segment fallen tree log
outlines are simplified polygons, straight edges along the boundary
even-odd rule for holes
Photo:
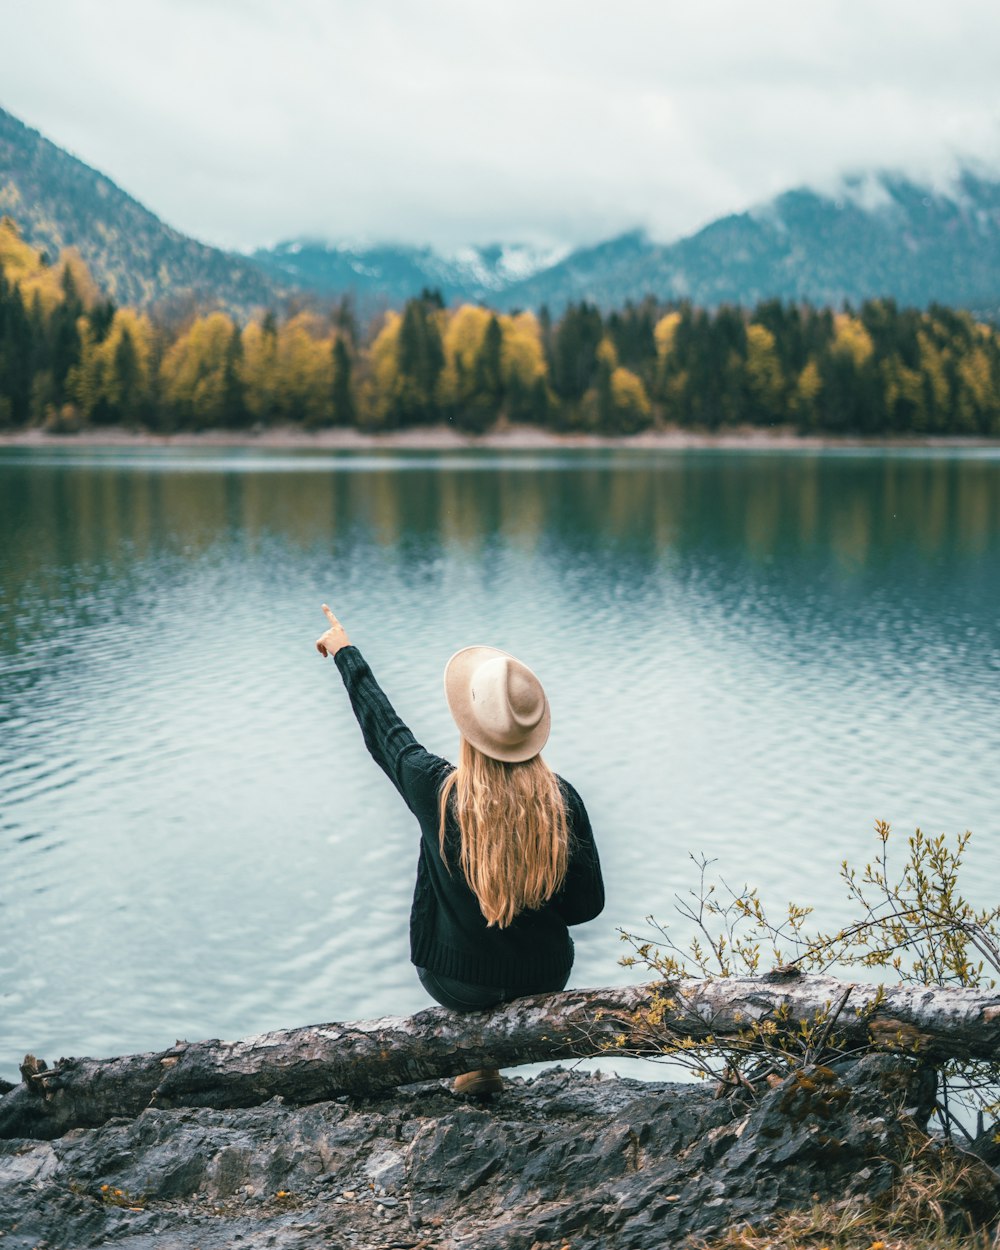
[[[1000,1061],[1000,991],[857,984],[826,977],[785,974],[779,971],[757,979],[693,980],[594,990],[574,990],[519,999],[487,1013],[460,1015],[439,1007],[408,1017],[282,1030],[239,1041],[179,1042],[167,1051],[102,1060],[63,1058],[52,1069],[28,1056],[22,1068],[23,1082],[0,1098],[0,1137],[54,1138],[74,1127],[93,1127],[118,1116],[135,1116],[148,1107],[247,1107],[278,1096],[295,1103],[322,1101],[342,1094],[369,1095],[397,1086],[486,1066],[506,1067],[534,1061],[592,1057],[611,1050],[624,1055],[656,1055],[671,1038],[714,1039],[720,1045],[746,1036],[748,1027],[774,1020],[785,1030],[804,1020],[824,1034],[823,1022],[837,1018],[822,1040],[843,1050],[888,1049],[917,1054],[933,1063],[952,1058]]]

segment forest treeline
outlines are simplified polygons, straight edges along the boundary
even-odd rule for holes
[[[709,429],[777,425],[828,433],[1000,435],[1000,333],[963,312],[935,306],[925,311],[899,308],[888,298],[838,312],[769,300],[750,310],[726,306],[710,312],[686,304],[663,306],[650,299],[606,314],[586,302],[569,307],[557,321],[546,312],[503,315],[472,304],[448,310],[437,293],[426,291],[362,332],[346,303],[328,312],[305,310],[279,319],[270,312],[241,326],[223,312],[159,321],[103,298],[79,257],[69,250],[55,264],[23,242],[10,218],[0,222],[0,428],[37,427],[59,432],[104,426],[174,431],[289,425],[312,429],[341,425],[376,431],[446,423],[475,434],[504,421],[567,431],[631,434],[656,425]]]

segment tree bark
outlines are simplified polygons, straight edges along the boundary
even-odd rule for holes
[[[294,1104],[320,1101],[343,1094],[370,1095],[407,1083],[448,1076],[480,1067],[506,1067],[534,1061],[590,1057],[606,1053],[653,1056],[678,1038],[734,1042],[752,1025],[774,1020],[782,1031],[804,1020],[816,1028],[817,1045],[841,1050],[892,1049],[917,1054],[934,1064],[949,1058],[1000,1061],[1000,991],[856,984],[825,977],[778,973],[755,979],[692,980],[595,990],[575,990],[520,999],[489,1012],[461,1015],[437,1007],[409,1017],[283,1030],[235,1042],[179,1042],[167,1051],[100,1060],[85,1058],[62,1059],[51,1069],[29,1055],[22,1066],[23,1082],[0,1098],[0,1137],[54,1138],[72,1128],[99,1125],[116,1116],[135,1116],[148,1107],[242,1107],[260,1104],[277,1095]]]

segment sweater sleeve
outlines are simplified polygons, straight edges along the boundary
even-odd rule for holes
[[[552,903],[567,925],[581,924],[596,917],[603,910],[605,899],[603,880],[599,858],[588,814],[581,798],[569,784],[563,781],[563,786],[567,794],[572,828],[569,865],[563,885],[553,898]]]
[[[397,714],[376,680],[370,668],[356,647],[350,644],[337,651],[334,658],[342,677],[369,753],[391,780],[412,811],[433,797],[439,773],[446,762],[425,750]]]

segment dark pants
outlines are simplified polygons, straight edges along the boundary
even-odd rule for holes
[[[570,972],[545,984],[512,990],[496,987],[485,987],[441,976],[418,966],[417,971],[420,981],[431,997],[441,1005],[454,1011],[464,1013],[485,1011],[520,997],[562,990],[568,981]]]

